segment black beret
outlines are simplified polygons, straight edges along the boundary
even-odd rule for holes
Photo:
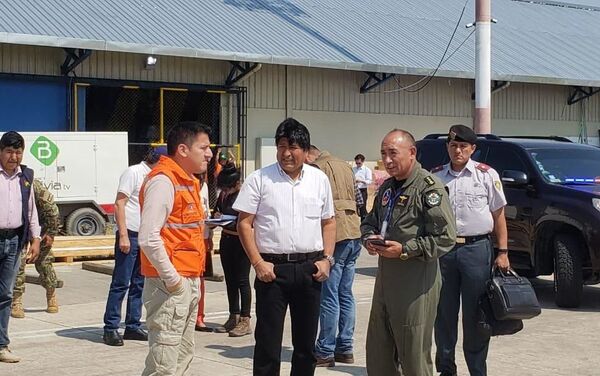
[[[454,125],[450,127],[448,137],[448,142],[452,141],[463,142],[467,142],[471,144],[475,144],[477,140],[477,136],[473,129],[461,124],[457,124],[459,125]]]

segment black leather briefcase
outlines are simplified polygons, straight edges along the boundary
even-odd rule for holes
[[[496,320],[493,313],[489,300],[488,294],[483,294],[479,300],[477,323],[476,325],[478,332],[484,336],[492,336],[511,335],[523,330],[523,320]]]
[[[534,290],[531,284],[527,278],[521,277],[513,270],[510,268],[506,274],[495,267],[492,269],[491,278],[487,284],[487,294],[496,320],[520,320],[533,318],[541,313],[541,308]]]

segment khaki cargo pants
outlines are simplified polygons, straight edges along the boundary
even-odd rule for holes
[[[146,278],[142,297],[147,313],[146,325],[148,329],[149,341],[149,353],[146,358],[143,376],[185,375],[189,370],[195,349],[194,337],[199,295],[199,278],[183,278],[181,291],[169,294],[160,278]]]

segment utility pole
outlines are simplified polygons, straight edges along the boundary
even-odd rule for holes
[[[475,79],[475,108],[474,129],[477,134],[484,134],[491,133],[491,0],[476,0],[476,32],[476,56]]]

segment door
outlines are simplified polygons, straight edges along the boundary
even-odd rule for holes
[[[88,136],[83,132],[79,132],[72,135],[66,135],[61,139],[57,139],[56,143],[59,148],[59,152],[55,162],[56,172],[56,180],[53,191],[57,200],[62,201],[91,200],[96,201],[97,192],[96,169],[96,146],[94,134]]]
[[[534,226],[532,214],[533,208],[533,201],[530,195],[530,190],[527,186],[519,187],[507,187],[505,184],[503,187],[507,202],[505,209],[505,215],[507,223],[508,233],[508,246],[511,252],[511,263],[520,269],[529,269],[532,264],[533,250],[532,250],[534,235]],[[496,170],[501,177],[504,170],[515,170],[525,172],[529,177],[532,174],[520,154],[519,150],[507,144],[490,145],[486,159],[486,163]]]

